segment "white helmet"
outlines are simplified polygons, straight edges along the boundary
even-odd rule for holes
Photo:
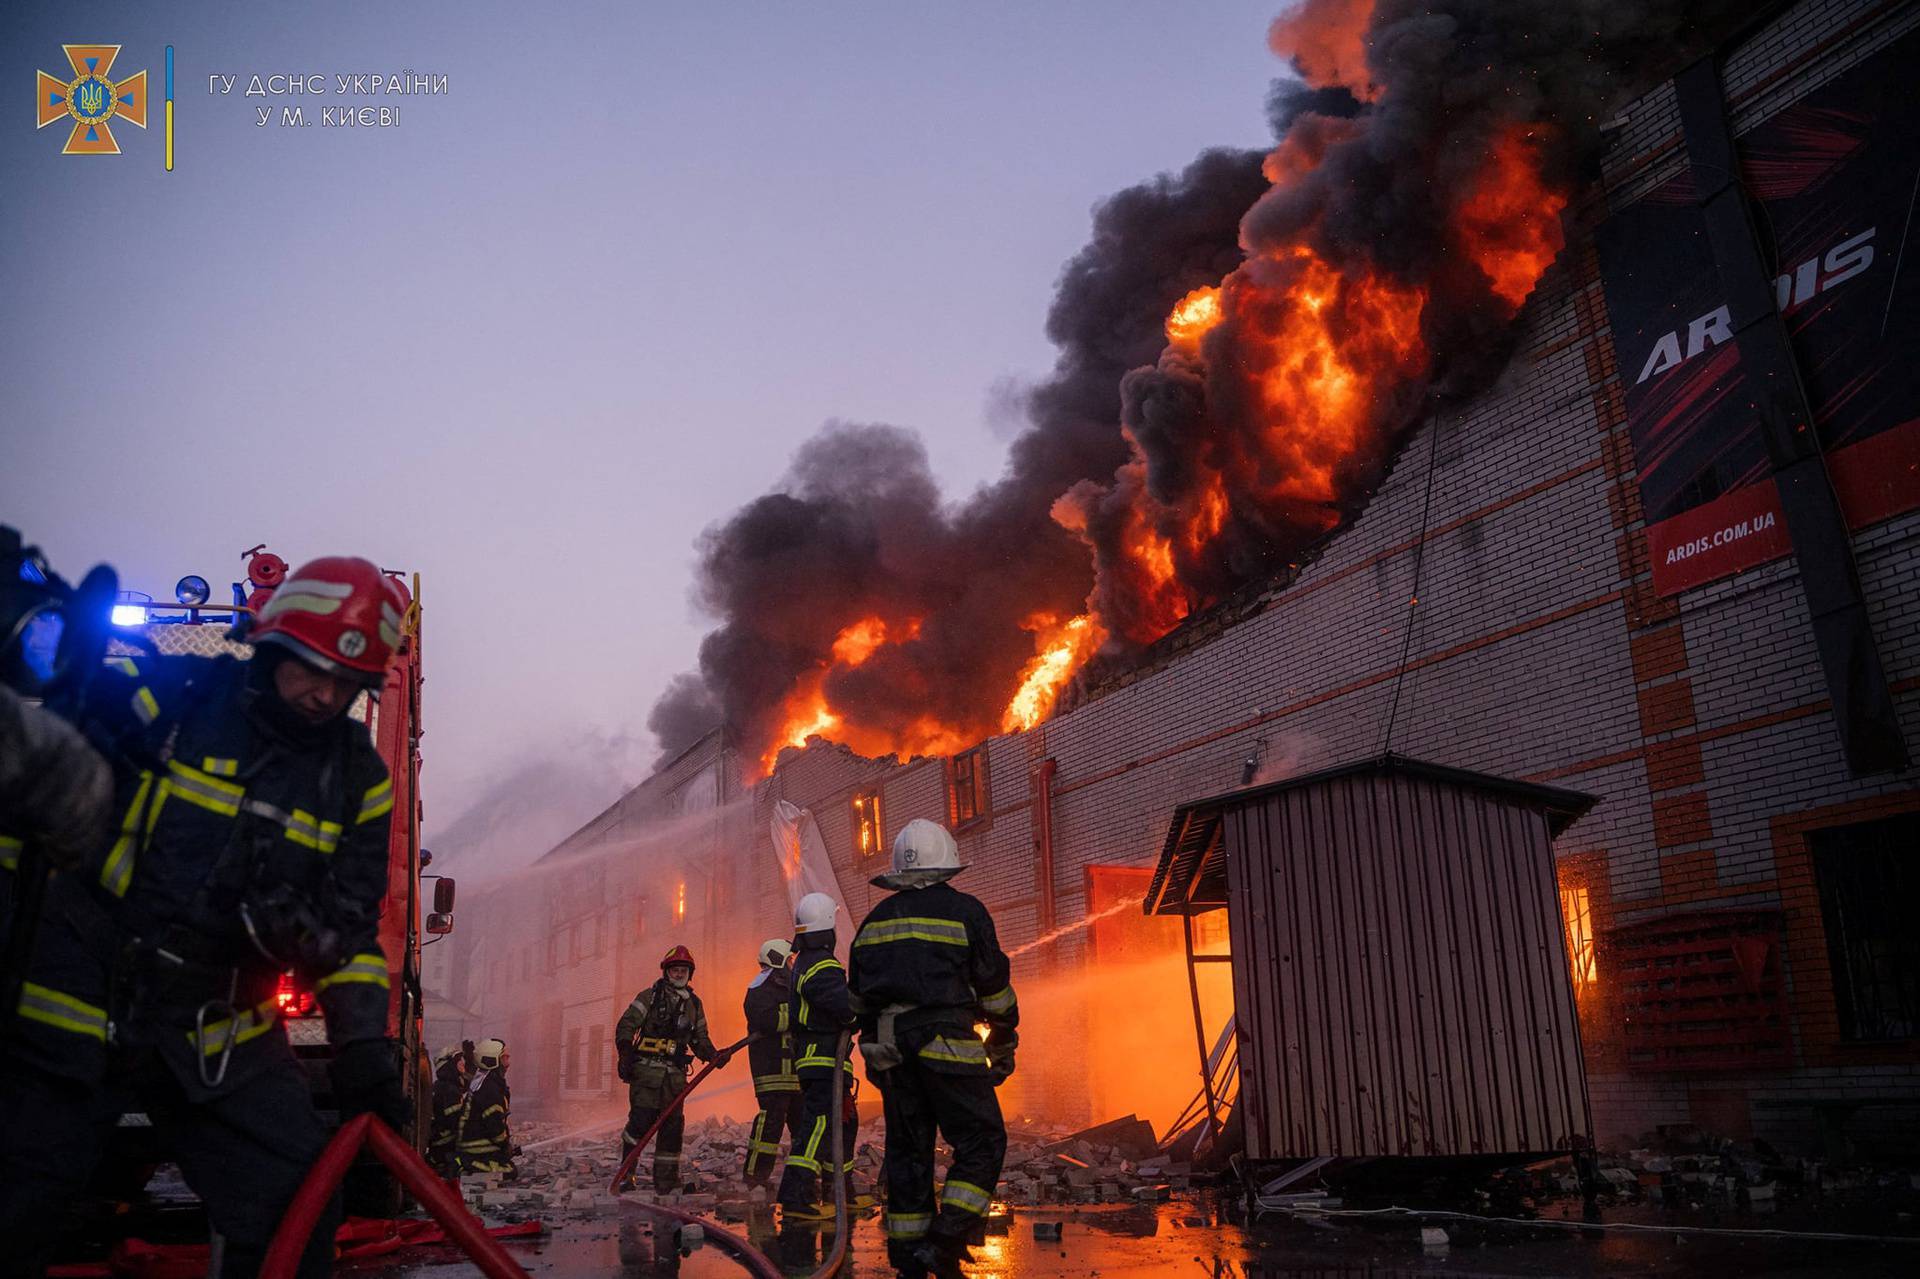
[[[793,947],[786,938],[773,938],[763,942],[758,953],[758,960],[761,965],[768,968],[783,968],[792,956]]]
[[[891,871],[870,880],[875,886],[891,889],[909,889],[930,886],[951,878],[966,867],[960,861],[957,843],[951,833],[938,823],[922,818],[916,818],[906,824],[893,842]]]
[[[805,933],[834,929],[837,906],[834,898],[825,893],[815,892],[804,895],[797,903],[795,933]]]
[[[491,1070],[499,1068],[506,1051],[505,1042],[497,1038],[479,1040],[475,1045],[475,1056],[478,1067],[484,1070]]]

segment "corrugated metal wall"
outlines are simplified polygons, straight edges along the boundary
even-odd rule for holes
[[[1372,774],[1280,791],[1226,809],[1224,832],[1248,1154],[1256,1160],[1314,1156],[1437,1155],[1554,1150],[1590,1130],[1575,1011],[1562,934],[1547,816],[1506,797],[1401,774]]]

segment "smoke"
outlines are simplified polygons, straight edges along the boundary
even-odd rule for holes
[[[676,678],[648,720],[666,750],[720,715],[750,754],[772,739],[785,700],[797,683],[826,666],[841,631],[860,618],[878,615],[912,637],[892,640],[855,668],[833,672],[822,691],[854,721],[834,736],[912,741],[920,724],[939,723],[960,746],[999,730],[1001,711],[1035,645],[1025,624],[1037,616],[1065,618],[1081,611],[1093,582],[1085,546],[1050,517],[1052,503],[1077,480],[1110,473],[1127,455],[1118,430],[1121,377],[1158,354],[1165,311],[1185,293],[1232,268],[1239,217],[1265,187],[1258,152],[1217,150],[1204,153],[1178,175],[1163,175],[1111,197],[1095,211],[1092,240],[1063,270],[1046,330],[1060,352],[1050,378],[1017,395],[1030,426],[1012,443],[1004,477],[956,506],[944,505],[918,438],[897,427],[833,423],[802,447],[776,490],[745,507],[701,538],[695,602],[720,623],[700,647],[700,674]]]
[[[1362,509],[1401,441],[1432,406],[1483,388],[1509,356],[1514,315],[1561,247],[1560,217],[1609,105],[1721,29],[1733,5],[1577,0],[1550,6],[1526,0],[1305,0],[1276,19],[1269,40],[1299,78],[1277,84],[1265,105],[1280,141],[1270,154],[1209,151],[1183,171],[1121,192],[1096,210],[1091,242],[1063,270],[1046,330],[1061,351],[1051,378],[1023,395],[1028,427],[1012,444],[1004,477],[960,504],[945,506],[917,438],[894,427],[833,424],[801,449],[781,484],[702,538],[697,601],[718,623],[701,648],[699,677],[675,681],[650,721],[666,743],[719,713],[749,755],[815,730],[868,755],[953,750],[999,730],[1011,697],[1067,620],[1087,611],[1109,654],[1124,657],[1240,587],[1280,572]],[[1055,665],[1067,672],[1087,658],[1078,648]]]
[[[496,770],[474,789],[481,797],[452,819],[427,831],[423,842],[434,852],[433,871],[478,879],[508,874],[525,867],[607,807],[632,785],[648,752],[629,736],[587,732],[559,745],[541,747],[522,742],[522,757]]]

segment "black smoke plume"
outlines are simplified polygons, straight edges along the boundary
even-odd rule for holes
[[[850,721],[845,740],[908,739],[931,718],[970,740],[993,732],[1034,648],[1028,618],[1074,616],[1091,600],[1118,649],[1151,640],[1171,622],[1151,598],[1128,540],[1144,523],[1177,542],[1207,484],[1224,482],[1230,511],[1216,534],[1175,554],[1184,612],[1276,570],[1360,509],[1397,445],[1430,404],[1483,386],[1506,359],[1514,307],[1461,248],[1460,215],[1502,139],[1525,137],[1549,187],[1572,190],[1609,107],[1649,86],[1727,25],[1730,3],[1675,5],[1653,0],[1306,1],[1275,21],[1275,47],[1293,54],[1300,80],[1278,82],[1266,105],[1281,142],[1266,164],[1257,152],[1209,151],[1182,172],[1119,193],[1096,210],[1092,241],[1063,271],[1046,330],[1061,350],[1052,376],[1025,396],[1030,427],[1013,442],[1004,478],[956,505],[945,506],[917,439],[894,427],[833,424],[801,449],[782,484],[702,536],[696,602],[719,623],[700,648],[700,677],[675,681],[649,721],[668,746],[721,716],[750,760],[772,740],[790,691],[826,665],[837,634],[864,615],[918,620],[918,634],[831,678],[825,692]],[[1290,270],[1289,246],[1303,246],[1336,271],[1424,292],[1422,365],[1375,387],[1363,440],[1333,460],[1270,449],[1277,428],[1254,385]],[[1162,327],[1169,311],[1190,290],[1223,282],[1224,319],[1196,352],[1170,349]],[[1301,458],[1333,467],[1339,496],[1329,504],[1276,496]],[[1329,305],[1344,328],[1364,332],[1371,315],[1344,287]],[[1053,518],[1063,496],[1085,527],[1072,534]]]

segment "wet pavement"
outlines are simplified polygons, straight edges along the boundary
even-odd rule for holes
[[[1779,1223],[1741,1213],[1711,1221],[1690,1213],[1684,1225],[1668,1214],[1627,1209],[1607,1213],[1608,1222],[1647,1225],[1653,1230],[1592,1232],[1462,1221],[1426,1222],[1447,1231],[1446,1245],[1423,1247],[1420,1221],[1399,1217],[1306,1219],[1271,1215],[1250,1228],[1231,1220],[1214,1196],[1147,1206],[1017,1209],[1005,1232],[989,1236],[967,1272],[978,1279],[1024,1276],[1231,1276],[1235,1279],[1337,1279],[1391,1276],[1719,1276],[1908,1275],[1920,1272],[1920,1243],[1841,1242],[1763,1233],[1742,1237],[1673,1233],[1676,1226],[1782,1231]],[[683,1256],[674,1246],[671,1227],[631,1206],[552,1218],[552,1233],[541,1242],[510,1244],[512,1252],[532,1275],[734,1278],[745,1270],[710,1241]],[[809,1275],[831,1243],[830,1233],[774,1230],[772,1211],[761,1209],[745,1221],[721,1222],[751,1240],[791,1275]],[[479,1271],[437,1250],[342,1270],[343,1274],[460,1279]],[[875,1279],[889,1275],[877,1213],[854,1226],[852,1264],[842,1274]],[[1793,1230],[1859,1231],[1871,1221],[1795,1222]],[[1060,1240],[1036,1240],[1034,1223],[1062,1223]],[[1890,1234],[1911,1232],[1912,1222],[1886,1221]]]

